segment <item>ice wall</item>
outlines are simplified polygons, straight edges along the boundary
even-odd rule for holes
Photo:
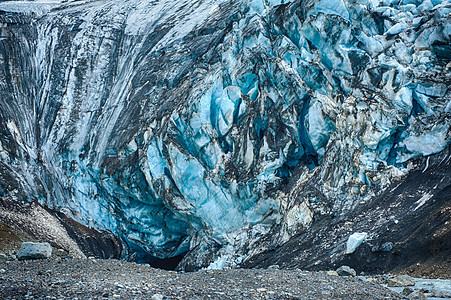
[[[111,230],[127,244],[129,256],[165,258],[189,252],[182,264],[185,268],[233,266],[248,256],[283,243],[312,223],[316,215],[348,213],[358,203],[370,199],[412,168],[416,158],[440,152],[450,144],[451,4],[447,1],[185,1],[110,1],[41,2],[21,1],[20,7],[11,2],[1,2],[0,85],[0,192],[18,199],[37,200],[91,226]],[[313,180],[318,183],[314,188],[304,186]]]

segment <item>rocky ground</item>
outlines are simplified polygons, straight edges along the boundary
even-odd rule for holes
[[[86,259],[73,257],[70,252],[62,249],[54,248],[51,259],[25,260],[18,260],[16,255],[22,241],[32,239],[29,235],[0,222],[0,299],[155,299],[312,299],[451,299],[451,280],[428,280],[395,275],[359,276],[340,276],[334,271],[307,272],[299,269],[287,270],[279,270],[274,265],[266,269],[243,269],[203,270],[196,272],[176,272],[153,268],[146,264],[139,264],[112,259],[100,259],[92,257]]]
[[[403,299],[402,295],[394,292],[378,284],[357,278],[330,275],[325,272],[307,272],[299,270],[254,269],[204,270],[198,272],[184,273],[156,269],[144,264],[138,264],[116,260],[80,259],[73,259],[65,257],[59,257],[51,259],[28,261],[9,260],[5,258],[0,259],[0,299],[50,299],[73,298],[83,299],[94,298],[115,299],[205,299],[209,298],[224,299]]]

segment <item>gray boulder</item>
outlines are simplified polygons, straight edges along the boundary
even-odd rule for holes
[[[417,291],[412,293],[408,295],[409,299],[414,300],[425,300],[428,298],[422,293]]]
[[[402,292],[403,295],[407,296],[413,293],[415,291],[411,288],[407,287],[405,287]]]
[[[337,272],[339,276],[356,276],[356,271],[348,266],[341,266],[335,271]]]
[[[52,253],[52,248],[50,244],[46,242],[42,243],[28,242],[23,242],[17,254],[18,259],[24,260],[29,259],[41,259],[50,258]]]
[[[402,275],[390,279],[388,280],[387,285],[390,287],[399,287],[414,286],[415,284],[415,283],[410,276]]]

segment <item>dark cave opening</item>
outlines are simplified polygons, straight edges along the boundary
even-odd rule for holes
[[[135,252],[129,260],[141,264],[149,264],[151,267],[166,270],[176,270],[177,267],[187,253],[184,253],[173,257],[163,258],[165,259],[155,257],[151,255],[144,253],[137,253]]]
[[[180,262],[181,262],[185,255],[178,255],[176,256],[163,259],[155,258],[152,261],[148,262],[151,267],[160,269],[169,270],[175,270]]]

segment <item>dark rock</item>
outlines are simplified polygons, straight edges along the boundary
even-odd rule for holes
[[[266,267],[272,264],[287,265],[305,270],[329,269],[334,266],[347,265],[359,272],[364,271],[368,275],[394,272],[407,273],[416,277],[447,277],[451,268],[449,250],[451,246],[451,229],[448,224],[451,217],[451,212],[448,208],[451,195],[451,149],[447,149],[444,153],[430,156],[427,170],[427,158],[421,158],[417,169],[393,185],[385,192],[359,207],[348,217],[335,217],[325,216],[319,217],[309,229],[277,248],[248,258],[243,267]],[[354,230],[371,231],[373,235],[382,239],[377,242],[370,241],[359,246],[352,255],[334,255],[346,248],[344,237],[348,235],[351,225]],[[419,201],[425,193],[434,194],[422,208],[415,211],[406,208]],[[386,241],[404,241],[396,244],[390,252],[382,252],[380,246]],[[309,249],[309,251],[299,251],[299,249]]]
[[[407,296],[414,292],[413,289],[409,288],[410,287],[405,287],[402,292],[402,294]]]
[[[427,298],[424,294],[418,291],[416,292],[412,292],[414,293],[409,294],[409,299],[414,300],[426,300]]]
[[[121,241],[109,231],[99,231],[83,225],[67,216],[63,213],[44,207],[37,202],[29,203],[25,205],[19,203],[9,198],[0,198],[0,218],[17,237],[18,247],[23,241],[38,240],[45,240],[50,242],[57,247],[55,251],[53,251],[55,256],[62,259],[69,259],[73,257],[77,257],[92,256],[96,258],[115,258],[117,259],[122,257],[123,246]],[[5,252],[8,254],[8,259],[16,259],[14,250],[10,250]],[[42,223],[43,218],[47,219],[47,223]],[[69,242],[68,239],[72,239],[73,243]],[[72,244],[76,247],[67,247]]]

